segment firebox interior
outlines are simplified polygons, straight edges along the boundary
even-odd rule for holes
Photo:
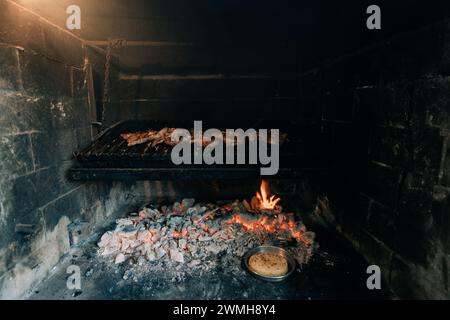
[[[318,299],[379,298],[447,299],[450,295],[450,26],[448,1],[377,1],[382,11],[381,30],[369,30],[365,22],[370,1],[244,1],[218,0],[184,1],[142,0],[76,1],[81,9],[81,30],[67,30],[66,11],[72,0],[4,0],[0,2],[0,298],[101,299]],[[142,131],[176,128],[192,129],[195,120],[203,120],[203,129],[277,129],[288,138],[280,147],[280,167],[277,175],[261,178],[259,165],[174,165],[164,144],[146,143],[130,144],[121,136]],[[309,253],[286,282],[270,283],[253,278],[240,266],[241,258],[250,248],[268,243]],[[366,282],[369,265],[380,266],[382,290],[369,290]],[[67,268],[72,265],[80,268],[82,288],[67,285]]]

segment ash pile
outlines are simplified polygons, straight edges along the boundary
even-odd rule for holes
[[[138,212],[130,213],[127,217],[118,219],[114,230],[105,232],[98,243],[98,254],[112,263],[123,264],[127,261],[134,269],[136,265],[146,271],[160,271],[176,273],[179,278],[192,274],[200,275],[216,270],[226,270],[230,272],[241,270],[241,260],[247,251],[260,245],[280,244],[291,253],[300,266],[309,262],[313,252],[315,234],[306,229],[300,221],[296,221],[293,214],[282,213],[281,207],[277,205],[270,209],[263,209],[261,199],[257,194],[249,204],[247,200],[209,203],[195,203],[195,199],[184,199],[169,206],[147,206]]]

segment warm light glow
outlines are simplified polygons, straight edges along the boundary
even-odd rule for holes
[[[270,195],[269,185],[266,180],[263,180],[260,187],[260,192],[256,192],[256,196],[252,201],[252,205],[251,209],[263,214],[257,216],[253,216],[238,214],[234,214],[227,222],[231,224],[240,224],[245,231],[250,232],[264,231],[270,234],[276,234],[284,231],[292,238],[299,242],[301,241],[306,244],[310,244],[310,240],[304,237],[305,230],[304,226],[295,222],[293,218],[281,213],[281,207],[277,205],[281,200],[281,198],[276,198],[275,195]],[[275,215],[267,215],[267,213],[272,213]]]
[[[248,232],[264,231],[268,233],[273,234],[277,233],[281,231],[286,231],[290,236],[292,238],[298,241],[302,241],[306,244],[310,244],[310,240],[306,239],[303,235],[305,233],[305,229],[302,225],[297,225],[293,219],[288,219],[284,214],[280,214],[276,216],[272,217],[265,216],[261,216],[256,219],[249,219],[240,214],[234,214],[231,219],[228,220],[228,223],[241,225],[244,230]]]
[[[290,237],[300,242],[301,241],[306,244],[310,244],[310,240],[304,237],[305,229],[303,225],[295,222],[292,216],[281,213],[281,207],[276,205],[282,200],[274,195],[270,195],[269,185],[267,181],[263,180],[260,186],[260,191],[256,195],[252,201],[255,214],[257,212],[261,214],[255,215],[241,214],[237,213],[233,215],[226,222],[229,224],[236,224],[241,225],[246,232],[253,232],[264,231],[270,234],[277,234],[283,232]],[[197,225],[197,230],[201,230],[211,236],[218,230],[213,230],[205,223],[207,220],[214,219],[216,210],[195,221]],[[181,231],[172,230],[172,236],[175,240],[190,236],[189,232],[185,230]],[[232,206],[224,206],[223,208],[228,211],[232,210]],[[194,229],[194,233],[197,233],[196,238],[201,237]]]
[[[256,192],[256,196],[260,203],[260,207],[261,209],[272,210],[276,208],[276,205],[282,200],[279,198],[275,198],[275,195],[270,196],[270,199],[268,195],[269,193],[269,189],[268,184],[266,180],[262,180],[262,182],[260,188],[260,192]]]
[[[179,231],[173,230],[172,235],[173,238],[176,239],[184,238],[188,236],[188,232],[186,231]]]

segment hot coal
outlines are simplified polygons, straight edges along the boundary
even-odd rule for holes
[[[106,257],[111,263],[122,264],[126,262],[143,270],[166,271],[180,280],[189,274],[200,274],[220,269],[231,272],[241,269],[241,259],[247,251],[260,245],[281,245],[290,251],[300,265],[308,263],[313,251],[314,243],[314,233],[307,231],[304,225],[294,219],[294,215],[280,212],[278,205],[273,211],[265,209],[258,212],[250,206],[252,212],[248,212],[249,204],[238,200],[230,202],[214,203],[195,203],[195,199],[184,199],[169,206],[147,206],[138,212],[130,213],[124,218],[117,219],[115,229],[104,233],[98,243],[100,255]],[[125,272],[124,280],[131,278],[131,272]]]

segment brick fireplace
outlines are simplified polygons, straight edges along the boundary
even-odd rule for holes
[[[84,250],[95,255],[97,242],[114,221],[151,204],[171,204],[190,198],[206,202],[234,199],[250,199],[259,188],[261,177],[251,172],[240,177],[223,170],[210,175],[197,175],[198,169],[183,180],[180,174],[165,174],[163,170],[144,175],[117,172],[117,166],[81,166],[77,155],[99,141],[98,135],[121,121],[154,121],[158,124],[183,120],[223,120],[232,127],[240,120],[290,124],[292,140],[299,139],[297,152],[279,174],[269,180],[274,192],[282,198],[286,207],[311,230],[317,233],[316,240],[323,248],[303,279],[300,272],[293,285],[274,289],[279,298],[345,298],[358,296],[365,280],[365,268],[373,263],[382,269],[383,291],[380,296],[367,293],[367,298],[449,299],[450,279],[450,22],[434,20],[363,43],[348,52],[330,51],[334,56],[313,59],[313,50],[300,56],[309,63],[298,62],[300,53],[308,50],[300,46],[268,45],[261,46],[234,43],[235,30],[215,25],[216,31],[225,28],[218,38],[231,45],[220,45],[210,40],[202,27],[182,19],[171,23],[153,17],[142,19],[140,26],[126,23],[130,17],[117,21],[121,27],[107,35],[118,39],[133,34],[136,38],[112,48],[109,95],[105,97],[105,59],[110,41],[96,38],[103,30],[111,30],[111,20],[99,18],[99,30],[93,30],[95,17],[87,17],[90,35],[65,30],[58,19],[53,19],[42,9],[8,0],[0,2],[0,298],[41,298],[72,298],[65,287],[55,289],[35,288],[41,282],[55,284],[66,282],[53,275]],[[310,280],[323,270],[327,249],[344,261],[330,277],[335,280],[350,269],[354,275],[349,290],[339,291],[340,282],[329,286]],[[102,292],[112,284],[102,277],[90,298],[146,298],[146,291],[133,292],[128,282],[123,291]],[[205,287],[195,287],[200,298],[233,297],[249,280],[237,277],[234,284],[215,295],[201,296]],[[173,289],[155,280],[162,293],[152,298],[172,298]],[[257,285],[241,298],[258,298],[261,291],[272,288]],[[125,282],[126,265],[120,265],[118,279]],[[296,290],[302,285],[318,290],[320,294]],[[185,293],[178,291],[179,297],[190,298]],[[85,175],[86,168],[98,170]],[[316,279],[332,281],[322,275]]]

